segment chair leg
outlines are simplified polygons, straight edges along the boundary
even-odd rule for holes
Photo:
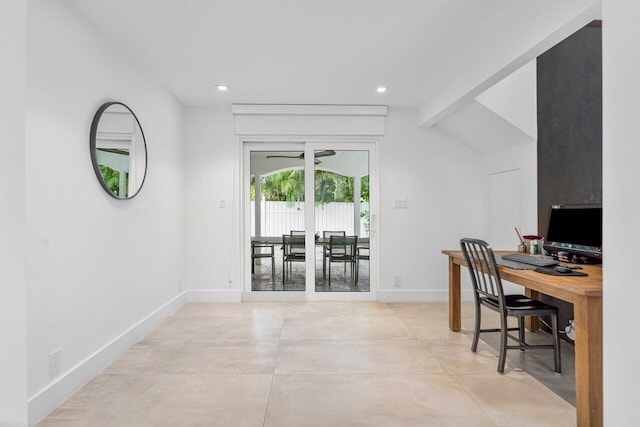
[[[350,266],[350,276],[352,280],[354,280],[353,284],[354,282],[355,284],[355,275],[354,262],[353,260],[349,262]]]
[[[328,285],[330,288],[331,282],[331,260],[329,257],[328,268]]]
[[[475,353],[477,349],[478,344],[481,325],[481,311],[480,313],[481,308],[480,304],[476,302],[475,307],[475,324],[474,333],[471,350]]]
[[[357,285],[359,277],[359,258],[356,258],[355,261],[355,272],[354,285],[358,286]]]
[[[560,342],[558,330],[558,322],[556,314],[552,315],[552,324],[554,343],[554,365],[556,373],[562,373],[561,366],[561,355]]]
[[[505,316],[501,314],[501,321],[500,352],[497,371],[500,373],[504,373],[504,368],[506,360],[507,342],[507,320]]]
[[[272,271],[272,282],[275,288],[275,258],[273,257],[271,257]]]
[[[326,254],[324,252],[324,248],[323,250],[323,278],[326,278]]]
[[[518,319],[519,337],[520,343],[521,345],[525,344],[525,327],[524,316],[519,316]],[[521,349],[522,352],[525,349]]]

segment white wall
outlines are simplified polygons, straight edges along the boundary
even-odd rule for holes
[[[191,107],[186,110],[186,128],[185,135],[186,169],[185,193],[187,226],[186,231],[186,266],[185,287],[191,290],[222,291],[230,290],[240,292],[241,288],[237,280],[237,272],[234,268],[234,254],[238,251],[240,236],[238,230],[240,222],[240,214],[234,201],[237,169],[234,165],[238,161],[234,156],[234,121],[230,108],[209,108]],[[225,208],[219,208],[220,198],[225,200]]]
[[[504,228],[508,228],[512,238],[508,247],[495,247],[499,249],[517,249],[518,241],[517,236],[513,227],[519,226],[523,234],[537,234],[537,143],[530,143],[505,150],[485,155],[482,160],[483,174],[486,178],[485,191],[489,192],[489,180],[491,175],[503,172],[517,170],[519,177],[518,183],[519,217],[514,224],[504,224]],[[485,224],[485,235],[491,236],[491,231],[489,227],[489,220]]]
[[[527,143],[513,148],[484,155],[482,161],[483,176],[485,180],[483,184],[486,200],[491,201],[485,205],[486,213],[486,220],[484,224],[484,234],[494,249],[501,250],[516,250],[519,243],[514,227],[519,227],[523,235],[532,234],[537,234],[537,143]],[[506,293],[522,293],[522,287],[507,281],[503,281]],[[505,182],[494,187],[490,184],[512,179],[517,179],[505,187]],[[506,193],[505,188],[510,188],[511,194]]]
[[[637,238],[640,234],[640,199],[638,195],[640,147],[638,143],[638,118],[640,114],[640,76],[637,71],[640,67],[640,28],[637,23],[640,16],[640,3],[635,0],[604,0],[603,5],[603,202],[604,292],[604,424],[608,426],[629,425],[640,425],[640,413],[637,409],[637,385],[640,378],[640,366],[636,352],[631,350],[631,342],[635,336],[633,315],[637,312],[637,303],[640,299],[640,287],[638,283],[638,257]]]
[[[116,354],[103,355],[124,348],[113,343],[178,295],[177,281],[183,277],[184,189],[183,109],[175,99],[138,69],[65,2],[58,0],[32,0],[27,3],[26,202],[26,247],[29,393],[30,418],[45,415],[50,406],[95,373]],[[94,112],[107,99],[126,103],[138,116],[147,140],[149,165],[146,182],[138,196],[130,201],[115,200],[102,190],[92,169],[89,152],[89,131]],[[49,374],[49,353],[61,349],[61,374],[52,379]]]
[[[444,248],[457,248],[461,235],[478,235],[483,229],[482,188],[477,178],[481,171],[480,155],[438,129],[422,129],[415,126],[416,109],[390,109],[387,119],[387,134],[379,140],[379,200],[380,289],[389,293],[379,298],[446,300],[448,275],[447,258],[439,252]],[[228,203],[238,196],[231,191],[237,187],[235,176],[239,173],[233,166],[236,162],[233,116],[227,109],[193,107],[186,111],[186,129],[187,279],[188,289],[221,291],[230,290],[239,291],[237,257],[239,213],[236,204]],[[408,198],[409,209],[392,209],[392,198]],[[402,289],[393,288],[393,275],[402,275]],[[217,207],[220,197],[227,201],[225,209]],[[418,229],[424,230],[421,235],[415,235]]]
[[[534,59],[502,80],[480,95],[475,99],[520,129],[536,141],[537,139],[537,111],[536,60]]]
[[[487,178],[486,190],[491,191],[489,184],[492,176],[496,177],[500,174],[511,171],[510,174],[518,180],[514,188],[517,194],[511,195],[502,195],[503,199],[511,196],[517,199],[517,212],[512,223],[501,225],[508,233],[503,230],[492,230],[490,226],[492,222],[491,214],[487,212],[486,234],[496,249],[516,249],[519,242],[513,227],[519,226],[523,234],[537,234],[537,92],[536,61],[535,59],[505,78],[476,98],[476,100],[523,132],[522,137],[514,142],[512,133],[503,133],[501,127],[494,127],[493,139],[510,141],[512,148],[489,152],[483,156],[483,173]],[[490,193],[487,198],[492,197]]]
[[[0,169],[3,173],[4,180],[0,193],[0,283],[2,287],[2,296],[0,300],[0,384],[0,426],[22,426],[27,424],[27,371],[26,284],[24,268],[25,230],[25,116],[24,112],[25,90],[26,6],[24,1],[2,0],[0,4],[0,50],[3,56],[0,72],[0,138],[2,150],[0,157]]]
[[[393,286],[393,276],[399,275],[402,279],[401,291],[393,294],[394,299],[408,299],[415,298],[445,301],[448,295],[448,258],[440,253],[441,249],[459,249],[459,238],[482,235],[485,218],[481,175],[481,158],[479,154],[437,127],[427,129],[415,127],[416,110],[390,108],[387,120],[387,134],[379,143],[379,242],[380,276],[379,285],[381,290],[398,291]],[[392,202],[396,198],[407,198],[409,209],[394,209]]]
[[[530,62],[490,88],[478,97],[439,122],[438,126],[455,138],[482,154],[482,175],[480,179],[484,195],[485,222],[482,235],[497,249],[516,249],[518,242],[514,227],[518,225],[524,234],[537,234],[537,118],[536,95],[536,60]],[[499,192],[492,191],[491,184],[503,186]],[[511,190],[511,194],[504,193],[507,187]]]

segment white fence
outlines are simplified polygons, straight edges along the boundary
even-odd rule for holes
[[[261,208],[262,215],[261,222],[261,236],[280,236],[284,234],[289,234],[291,230],[304,230],[304,202],[284,202],[262,201]],[[354,203],[334,203],[315,205],[315,231],[321,235],[323,231],[328,230],[332,231],[343,230],[349,235],[354,233]],[[360,218],[360,237],[369,237],[369,219],[368,215]],[[251,227],[252,235],[255,235],[255,203],[251,201]],[[369,212],[369,203],[361,203],[361,213]]]

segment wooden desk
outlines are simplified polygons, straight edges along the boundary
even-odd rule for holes
[[[502,279],[524,286],[528,296],[534,298],[543,293],[574,304],[575,334],[575,371],[577,422],[580,427],[603,426],[603,417],[602,334],[602,265],[583,265],[583,271],[590,276],[556,276],[546,275],[530,270],[517,270],[499,266],[499,271]],[[459,331],[461,327],[461,307],[460,266],[467,266],[461,250],[444,250],[441,252],[449,257],[449,326],[452,331]],[[495,255],[499,255],[513,251],[496,251]],[[536,325],[529,325],[535,329]]]

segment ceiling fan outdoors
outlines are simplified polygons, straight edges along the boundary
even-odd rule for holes
[[[316,158],[321,157],[333,156],[337,153],[333,150],[323,150],[321,151],[317,151],[314,155],[315,159],[314,163],[317,164],[322,163]],[[304,151],[302,154],[290,156],[288,155],[267,155],[266,158],[291,158],[304,160]]]

